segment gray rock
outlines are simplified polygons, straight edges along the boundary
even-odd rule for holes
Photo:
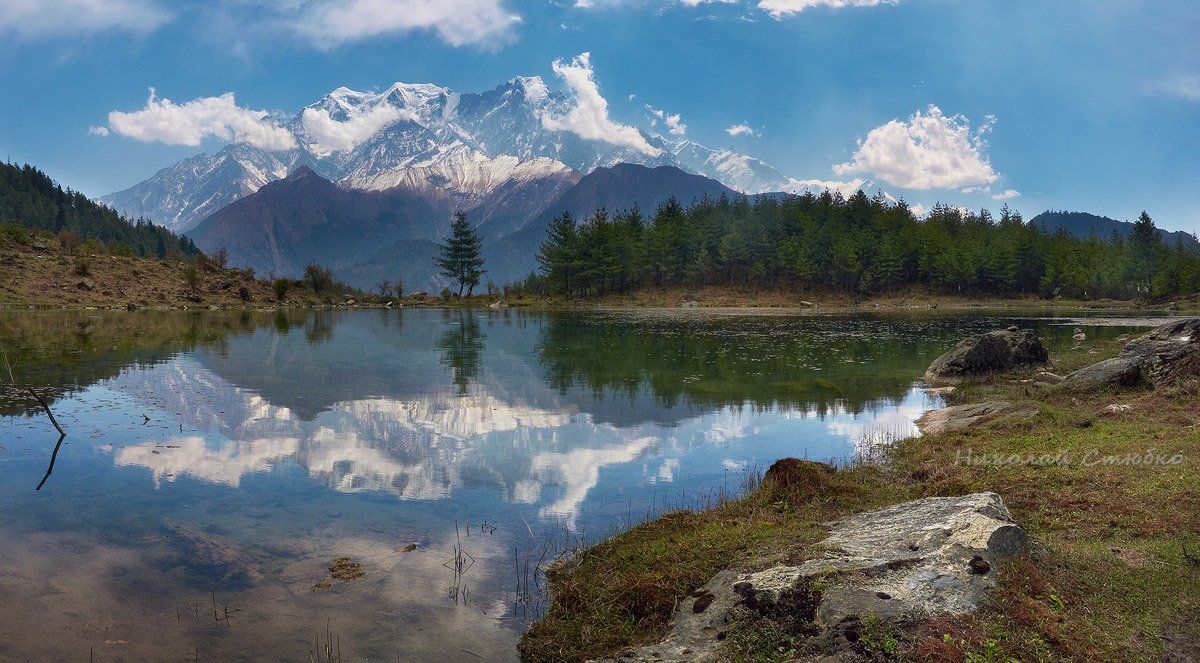
[[[1192,318],[1169,323],[1130,341],[1119,356],[1076,370],[1067,376],[1058,388],[1077,391],[1097,390],[1116,387],[1161,386],[1185,379],[1200,377],[1200,318]]]
[[[929,411],[916,422],[919,430],[925,434],[937,434],[945,432],[962,430],[997,421],[1027,420],[1037,415],[1038,409],[1031,405],[1015,405],[1007,401],[988,401],[980,403],[954,406]]]
[[[1048,353],[1032,330],[1017,330],[1005,329],[972,336],[962,340],[954,348],[931,363],[925,375],[926,380],[937,383],[951,382],[966,377],[1000,371],[1010,370],[1018,367],[1045,364],[1048,360]]]
[[[1041,371],[1037,373],[1033,379],[1033,384],[1046,385],[1051,385],[1061,383],[1064,379],[1064,377],[1048,371]]]
[[[811,631],[819,641],[828,641],[843,625],[868,615],[896,624],[914,622],[931,616],[964,614],[976,610],[995,583],[995,564],[1025,548],[1026,532],[1014,522],[999,496],[994,493],[980,493],[957,497],[938,497],[922,499],[848,517],[828,524],[832,529],[820,548],[826,552],[797,566],[777,566],[751,574],[718,573],[705,586],[681,602],[675,614],[671,632],[663,642],[626,652],[617,661],[721,661],[719,634],[729,625],[730,611],[738,605],[769,614],[800,610],[811,622]],[[702,600],[709,605],[695,613],[695,602]]]

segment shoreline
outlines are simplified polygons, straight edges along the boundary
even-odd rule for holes
[[[577,661],[643,654],[667,635],[677,606],[723,571],[752,572],[817,556],[831,520],[925,497],[962,495],[985,491],[998,493],[1033,542],[1026,552],[1004,562],[997,571],[998,584],[980,611],[898,627],[881,625],[873,636],[852,645],[853,660],[1034,660],[1046,658],[1155,661],[1196,652],[1200,637],[1200,574],[1185,570],[1198,562],[1187,550],[1200,551],[1200,421],[1194,407],[1200,387],[1196,382],[1153,390],[1127,389],[1068,394],[1033,386],[1036,369],[1023,369],[965,381],[947,396],[946,407],[1004,400],[1033,414],[901,439],[882,450],[881,461],[840,468],[803,491],[781,495],[768,484],[750,479],[742,496],[708,509],[667,513],[575,553],[547,571],[553,600],[549,612],[522,637],[521,654],[525,661]],[[790,661],[802,654],[818,658],[831,652],[804,650],[813,643],[787,633],[788,620],[752,615],[731,624],[720,646],[727,660]],[[1051,356],[1050,370],[1063,374],[1119,354],[1121,343],[1088,341],[1087,352],[1061,351]],[[1144,458],[1150,449],[1179,463],[1044,463],[1043,458]],[[1000,458],[1004,462],[962,462],[964,453],[971,460]]]

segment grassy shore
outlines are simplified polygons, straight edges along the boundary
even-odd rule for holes
[[[1040,413],[1030,421],[996,423],[971,430],[902,440],[886,451],[884,462],[859,464],[786,495],[768,486],[750,485],[744,496],[706,510],[671,513],[582,551],[549,573],[554,601],[549,613],[522,638],[521,653],[530,661],[575,661],[618,653],[628,647],[656,641],[665,634],[675,603],[724,568],[751,570],[773,563],[802,560],[825,534],[821,523],[838,516],[919,497],[997,491],[1032,538],[1029,550],[1001,566],[998,585],[984,609],[971,616],[937,619],[903,632],[880,626],[859,641],[859,653],[872,660],[985,661],[1034,660],[1200,660],[1200,388],[1194,383],[1165,389],[1069,395],[1032,386],[1029,372],[1001,375],[962,386],[951,398],[954,404],[1000,399],[1033,405]],[[779,625],[759,616],[732,627],[723,645],[730,661],[792,660],[804,643],[793,641]],[[1093,344],[1052,357],[1055,371],[1064,372],[1118,353],[1117,344]],[[1177,463],[1125,464],[1122,459],[1144,458],[1148,452]],[[982,456],[1016,459],[999,465],[967,462]],[[1104,413],[1112,404],[1130,405],[1127,411]]]
[[[1046,299],[1031,297],[1012,298],[971,295],[955,295],[914,288],[898,293],[864,297],[835,292],[747,289],[732,287],[709,286],[698,290],[671,288],[641,290],[626,294],[584,299],[544,295],[519,295],[506,300],[510,305],[544,308],[626,309],[633,308],[669,308],[694,307],[700,309],[738,309],[803,310],[814,312],[835,312],[882,309],[897,310],[922,309],[968,310],[981,309],[1030,311],[1081,310],[1128,311],[1200,311],[1200,298],[1194,297],[1160,301],[1098,299],[1094,300]]]

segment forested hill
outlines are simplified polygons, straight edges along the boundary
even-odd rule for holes
[[[190,239],[177,236],[165,229],[143,220],[130,222],[111,209],[96,203],[83,194],[62,188],[43,172],[33,166],[4,163],[0,165],[0,226],[16,226],[58,234],[60,239],[70,242],[92,240],[119,251],[127,250],[134,256],[166,257],[173,254],[193,255],[199,252]]]
[[[1134,227],[1134,223],[1083,212],[1053,211],[1046,211],[1032,218],[1030,222],[1043,230],[1052,233],[1061,229],[1078,238],[1085,239],[1093,235],[1106,239],[1110,238],[1115,231],[1123,238],[1127,238]],[[1200,244],[1195,235],[1184,231],[1169,231],[1160,229],[1158,232],[1167,246],[1172,247],[1179,241],[1186,247],[1200,250]]]
[[[940,205],[920,219],[903,203],[891,204],[880,195],[870,199],[860,191],[848,199],[828,192],[776,199],[771,197],[703,199],[687,209],[672,199],[647,219],[635,211],[610,215],[601,211],[579,224],[568,215],[552,221],[538,256],[542,271],[525,283],[533,291],[589,296],[667,286],[687,288],[716,284],[761,289],[796,289],[874,295],[918,287],[937,292],[995,297],[1030,295],[1078,298],[1123,298],[1170,297],[1200,293],[1200,251],[1165,244],[1150,217],[1144,213],[1127,238],[1096,236],[1083,239],[1063,233],[1047,233],[1005,207],[997,217],[984,209],[977,213]]]

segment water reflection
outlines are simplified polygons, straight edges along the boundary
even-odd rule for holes
[[[43,415],[15,388],[1,392],[0,531],[9,554],[0,564],[0,622],[13,629],[0,656],[79,658],[92,648],[108,657],[138,659],[246,657],[303,660],[327,627],[341,635],[347,658],[507,660],[529,609],[529,585],[513,584],[514,567],[546,548],[549,536],[602,537],[665,505],[692,504],[736,474],[786,455],[845,461],[892,434],[906,434],[931,402],[914,382],[930,359],[966,332],[1008,324],[991,318],[712,318],[653,315],[542,315],[516,311],[422,310],[286,314],[4,314],[0,335],[18,381],[46,392],[69,434],[53,478],[37,496],[29,489],[44,470],[53,442]],[[364,565],[365,578],[318,589],[332,560],[345,555]]]

